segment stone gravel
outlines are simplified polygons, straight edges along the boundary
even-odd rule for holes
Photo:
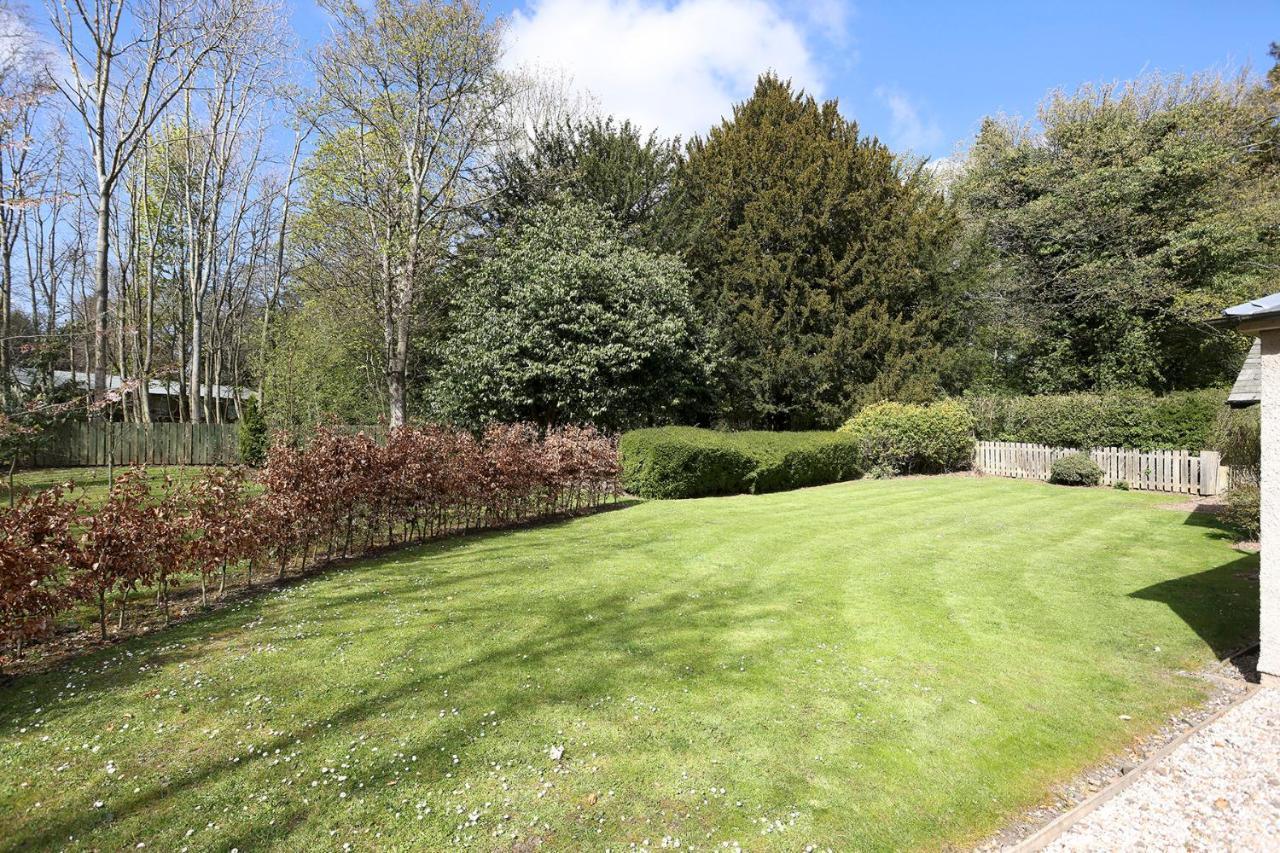
[[[1068,829],[1044,849],[1050,851],[1106,850],[1111,851],[1280,851],[1280,688],[1263,688],[1136,776],[1131,784]]]

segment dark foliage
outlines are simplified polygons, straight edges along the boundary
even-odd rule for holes
[[[908,169],[880,142],[860,135],[857,125],[841,116],[835,102],[820,103],[772,75],[764,75],[748,100],[734,108],[733,116],[691,144],[679,185],[684,257],[693,273],[695,299],[723,345],[724,384],[719,415],[732,426],[786,429],[839,425],[859,405],[884,399],[927,400],[961,388],[967,368],[959,345],[963,337],[963,269],[950,252],[960,235],[959,222],[921,171]]]

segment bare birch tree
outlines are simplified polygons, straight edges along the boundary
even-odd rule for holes
[[[186,88],[206,57],[237,31],[244,4],[239,0],[48,0],[50,20],[66,67],[52,76],[84,131],[93,171],[96,224],[94,247],[94,284],[93,387],[100,392],[105,386],[109,313],[112,214],[116,191],[126,169],[171,104]]]
[[[41,47],[25,19],[6,2],[0,2],[0,406],[9,404],[11,384],[11,326],[15,285],[14,261],[18,254],[29,208],[39,202],[38,186],[43,164],[39,152],[34,150],[41,113],[47,111],[47,97],[52,91],[51,81],[44,72],[45,58]]]

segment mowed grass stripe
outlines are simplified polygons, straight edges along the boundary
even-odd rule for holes
[[[1256,557],[1235,553],[1221,530],[1158,507],[1168,496],[1066,488],[990,478],[941,477],[841,484],[781,494],[649,503],[574,521],[437,543],[333,572],[0,689],[0,848],[147,847],[151,849],[418,849],[434,847],[592,849],[680,837],[685,849],[736,841],[751,849],[940,847],[976,839],[1042,796],[1053,783],[1158,725],[1166,714],[1203,696],[1204,684],[1179,673],[1210,662],[1218,650],[1256,636]]]

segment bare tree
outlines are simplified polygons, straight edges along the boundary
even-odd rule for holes
[[[384,365],[391,425],[403,424],[406,414],[406,388],[411,334],[424,281],[437,276],[466,219],[461,213],[473,202],[485,164],[506,129],[501,113],[510,96],[509,84],[499,70],[500,32],[470,0],[375,0],[367,5],[350,0],[321,0],[334,19],[332,37],[319,51],[315,68],[321,111],[316,122],[330,157],[346,159],[344,172],[352,185],[331,195],[336,202],[358,208],[347,223],[361,221],[368,230],[365,242],[378,252],[371,283],[383,329]]]
[[[94,297],[93,386],[99,392],[105,388],[107,333],[110,295],[111,217],[116,189],[126,169],[173,101],[184,91],[206,57],[236,32],[244,3],[239,0],[48,0],[50,19],[66,65],[65,72],[51,75],[84,129],[93,170],[96,225],[94,248]]]
[[[0,404],[9,404],[11,378],[11,327],[14,293],[14,262],[24,230],[28,209],[39,202],[38,186],[43,165],[41,153],[34,150],[42,113],[47,111],[47,97],[52,91],[51,81],[44,71],[45,59],[40,46],[25,19],[6,2],[0,2]]]
[[[205,335],[210,296],[214,299],[215,332],[241,266],[255,267],[259,245],[244,245],[248,216],[262,202],[253,192],[263,160],[263,146],[266,129],[261,110],[281,93],[285,75],[281,60],[286,53],[282,35],[285,23],[277,5],[261,0],[241,0],[239,19],[229,24],[235,29],[217,48],[204,54],[193,48],[183,58],[192,65],[192,86],[182,95],[181,202],[186,257],[185,269],[191,334],[187,375],[191,421],[219,420],[221,410],[214,396],[219,377],[221,347],[210,347]]]

